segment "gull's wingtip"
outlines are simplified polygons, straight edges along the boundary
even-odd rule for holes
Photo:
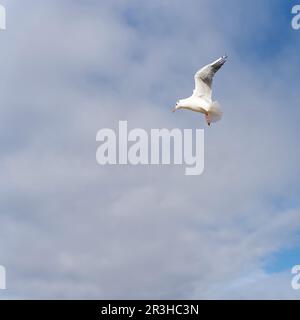
[[[216,61],[217,63],[221,63],[224,64],[227,60],[228,59],[228,55],[226,54],[222,56],[217,60]]]

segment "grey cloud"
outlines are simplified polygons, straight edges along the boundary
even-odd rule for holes
[[[242,11],[233,22],[217,10],[219,1],[190,1],[184,11],[180,2],[130,2],[129,6],[118,0],[110,4],[88,1],[86,5],[69,1],[15,2],[7,5],[10,12],[10,27],[1,38],[3,45],[0,55],[3,64],[0,117],[2,138],[1,162],[0,261],[8,270],[8,290],[1,295],[20,298],[178,298],[233,297],[230,288],[250,274],[261,271],[265,257],[290,243],[299,229],[299,208],[282,210],[273,205],[272,197],[286,197],[296,185],[299,177],[298,158],[296,94],[289,99],[289,122],[280,97],[297,87],[270,73],[274,62],[285,75],[297,53],[289,49],[290,60],[283,60],[278,56],[262,63],[252,58],[248,61],[238,51],[244,40],[235,26],[245,23],[249,37],[260,28],[268,28],[272,7],[267,0],[258,8],[249,5],[250,14],[257,14],[256,24],[244,18]],[[96,133],[102,127],[117,127],[118,120],[128,120],[130,127],[156,128],[165,127],[201,128],[205,123],[196,115],[190,113],[170,114],[170,108],[177,98],[191,93],[193,82],[192,74],[201,65],[226,50],[230,55],[230,61],[215,80],[215,93],[225,112],[224,120],[206,132],[205,171],[201,177],[186,177],[181,167],[100,167],[95,163]],[[272,297],[273,276],[265,275],[267,286],[260,296]],[[237,1],[231,1],[224,11],[239,8]],[[251,287],[252,297],[256,296],[255,278]],[[234,297],[245,298],[241,290],[235,292]],[[200,23],[197,39],[193,35]]]

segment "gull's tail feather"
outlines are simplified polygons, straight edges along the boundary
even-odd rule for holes
[[[210,116],[211,122],[215,122],[219,121],[222,117],[223,113],[221,110],[219,103],[217,101],[213,101],[208,111]]]

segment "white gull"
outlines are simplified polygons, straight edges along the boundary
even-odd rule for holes
[[[217,101],[212,101],[212,81],[215,74],[219,69],[223,66],[227,59],[227,55],[226,55],[207,65],[201,69],[196,73],[194,77],[195,81],[195,88],[192,95],[186,99],[182,99],[178,100],[174,109],[173,108],[173,112],[179,109],[186,109],[191,110],[197,112],[203,113],[205,116],[207,124],[210,126],[211,122],[215,122],[220,120],[222,116],[222,112],[219,105]]]

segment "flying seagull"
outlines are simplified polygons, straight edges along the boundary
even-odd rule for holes
[[[215,122],[221,119],[222,115],[222,112],[219,105],[217,101],[212,101],[212,81],[215,74],[219,69],[223,66],[227,59],[227,55],[226,55],[207,65],[201,69],[196,73],[194,77],[195,81],[195,88],[192,95],[189,98],[178,100],[175,107],[172,111],[174,112],[179,109],[188,109],[197,112],[204,113],[208,126],[210,126],[211,122]]]

